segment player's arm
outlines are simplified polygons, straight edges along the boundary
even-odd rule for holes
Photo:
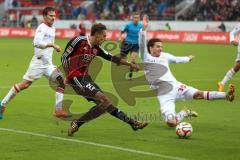
[[[59,45],[52,43],[48,43],[46,48],[49,47],[53,47],[57,52],[61,52],[61,47]]]
[[[191,55],[187,56],[180,57],[178,56],[174,56],[170,54],[167,54],[168,59],[169,63],[185,63],[189,62],[193,60],[194,56]]]
[[[44,33],[45,34],[42,28],[38,28],[36,31],[33,42],[34,47],[38,48],[43,49],[50,47],[52,47],[58,52],[62,51],[61,50],[60,46],[57,45],[53,43],[48,43],[43,41],[44,37]]]
[[[124,65],[129,66],[133,69],[137,71],[139,70],[139,66],[136,64],[131,63],[126,60],[116,56],[112,55],[106,51],[102,48],[100,46],[100,53],[99,51],[98,56],[100,56],[105,59],[109,61],[111,61],[119,65]]]
[[[123,30],[121,30],[119,34],[118,41],[122,41],[122,36],[126,31],[127,33],[128,27],[128,25],[126,25]]]
[[[240,25],[236,27],[230,32],[230,43],[233,45],[237,46],[238,44],[239,43],[235,40],[235,36],[239,33],[240,33]]]
[[[147,15],[144,15],[142,23],[142,28],[139,33],[139,42],[140,54],[142,61],[146,61],[144,60],[146,59],[148,55],[147,46],[147,36],[146,29],[147,31],[148,21],[149,21]]]

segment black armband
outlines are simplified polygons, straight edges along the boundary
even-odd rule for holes
[[[111,61],[119,65],[121,60],[121,58],[116,56],[112,56],[112,57]]]

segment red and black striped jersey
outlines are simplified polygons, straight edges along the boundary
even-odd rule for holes
[[[84,76],[88,75],[88,69],[91,62],[95,57],[96,56],[100,56],[105,59],[113,62],[118,63],[120,62],[120,58],[115,56],[113,56],[99,46],[93,46],[91,45],[87,36],[79,36],[74,38],[69,41],[61,58],[62,65],[66,73],[68,81],[74,77]]]

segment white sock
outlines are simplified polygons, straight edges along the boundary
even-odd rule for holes
[[[225,85],[228,81],[232,79],[233,75],[235,75],[236,72],[235,72],[233,68],[229,70],[226,74],[222,81],[221,80],[222,85]]]
[[[4,106],[6,106],[9,102],[9,101],[13,99],[18,92],[20,92],[20,91],[19,87],[15,84],[9,91],[2,101],[1,105]]]
[[[63,92],[64,94],[64,89],[59,87],[58,87],[56,91],[56,100],[55,109],[58,110],[62,110],[62,103],[64,95]]]
[[[225,99],[226,97],[226,93],[225,92],[211,91],[204,91],[204,99],[208,100],[221,99]]]
[[[183,119],[188,116],[188,113],[184,110],[181,111],[176,114],[176,118],[177,124],[181,122],[182,122]]]

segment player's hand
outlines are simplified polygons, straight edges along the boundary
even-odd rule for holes
[[[196,57],[192,55],[190,55],[188,56],[190,60],[188,61],[191,61]]]
[[[132,62],[130,66],[131,69],[137,71],[135,72],[139,71],[140,67],[136,64],[132,64]]]
[[[231,41],[231,44],[235,46],[238,46],[238,42],[234,41]]]
[[[142,25],[142,30],[145,31],[148,26],[149,19],[147,15],[146,14],[143,16]]]
[[[118,42],[122,42],[122,35],[120,34],[117,40]]]
[[[64,82],[65,85],[68,84],[68,79],[66,78],[65,77]]]
[[[54,48],[57,52],[61,52],[61,50],[60,46],[59,46],[55,44],[54,43]]]

